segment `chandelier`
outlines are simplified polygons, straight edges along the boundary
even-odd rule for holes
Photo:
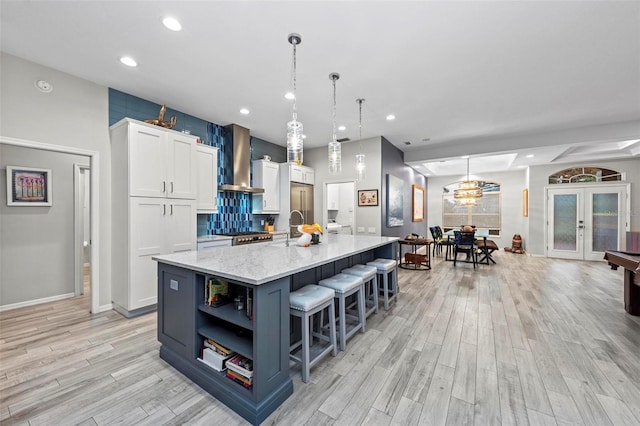
[[[355,157],[356,179],[360,181],[364,180],[365,174],[366,165],[365,160],[365,154],[362,153],[362,105],[365,100],[366,99],[360,98],[355,100],[359,105],[359,153]]]
[[[341,143],[337,141],[336,132],[336,82],[341,76],[337,73],[334,72],[329,74],[329,79],[332,80],[333,88],[333,129],[332,140],[328,146],[328,158],[329,172],[332,174],[337,174],[341,173]]]
[[[302,164],[303,162],[303,125],[297,119],[297,115],[296,104],[297,100],[296,89],[296,46],[301,43],[301,35],[292,32],[288,37],[289,43],[293,45],[293,61],[292,74],[293,98],[292,121],[287,123],[287,161],[291,163]]]
[[[454,198],[460,206],[477,206],[477,199],[482,197],[482,190],[479,185],[479,181],[471,181],[469,175],[469,157],[467,157],[467,180],[460,183],[458,189],[454,190]]]

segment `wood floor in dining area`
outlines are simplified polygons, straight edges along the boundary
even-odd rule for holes
[[[272,425],[332,424],[349,425],[501,425],[623,425],[640,424],[640,318],[627,315],[623,308],[622,271],[611,271],[605,263],[555,260],[500,252],[495,256],[497,265],[480,265],[475,271],[471,264],[453,264],[436,257],[431,271],[399,271],[401,294],[388,312],[382,310],[368,319],[366,334],[356,334],[337,357],[328,357],[311,371],[311,383],[302,384],[298,369],[293,369],[294,394],[262,424]],[[158,358],[155,313],[129,320],[112,311],[94,315],[88,314],[89,302],[87,296],[0,313],[0,424],[58,425],[161,424],[242,425],[245,421]]]

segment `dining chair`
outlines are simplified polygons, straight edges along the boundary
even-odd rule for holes
[[[440,255],[441,254],[441,250],[442,248],[440,244],[442,238],[440,237],[439,236],[437,230],[435,226],[431,226],[433,227],[429,227],[430,232],[434,241],[433,254],[431,255],[435,256],[437,251]]]
[[[477,248],[475,240],[475,231],[469,232],[454,230],[454,244],[453,248],[454,262],[454,268],[457,260],[458,252],[466,253],[468,258],[470,257],[472,261],[474,269],[476,268],[477,260]]]
[[[430,230],[434,239],[434,256],[437,248],[437,250],[441,255],[443,245],[446,247],[446,252],[445,259],[449,259],[450,252],[453,246],[453,241],[450,241],[448,237],[445,238],[442,228],[439,226],[435,226],[430,228]]]

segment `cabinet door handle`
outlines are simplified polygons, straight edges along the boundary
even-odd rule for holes
[[[263,200],[263,208],[266,208],[266,200]]]
[[[163,216],[166,215],[166,204],[163,204]]]
[[[174,191],[174,185],[173,181],[170,183],[171,187],[171,193],[175,192]]]
[[[173,204],[171,204],[170,207],[170,215],[173,215]]]
[[[165,193],[166,191],[166,181],[164,181],[162,182],[163,186],[162,192]]]

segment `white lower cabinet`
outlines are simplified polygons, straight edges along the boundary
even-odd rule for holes
[[[130,253],[128,257],[114,250],[114,260],[119,266],[115,268],[112,286],[114,309],[128,317],[154,309],[157,302],[157,265],[152,256],[196,249],[196,200],[168,199],[145,197],[129,197],[129,213],[128,234]]]

